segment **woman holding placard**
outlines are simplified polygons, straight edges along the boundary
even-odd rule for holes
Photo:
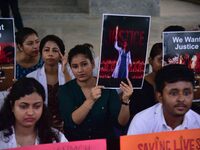
[[[74,75],[75,79],[68,82],[60,87],[59,92],[59,102],[60,112],[62,117],[64,121],[64,129],[66,137],[70,140],[84,140],[88,139],[109,138],[115,137],[115,134],[113,128],[115,126],[121,127],[126,125],[129,119],[129,99],[133,91],[132,84],[128,78],[128,84],[121,82],[120,87],[122,91],[122,96],[121,100],[116,90],[106,89],[102,86],[97,86],[96,83],[97,79],[93,75],[93,70],[95,66],[93,57],[90,49],[87,45],[83,44],[84,45],[78,45],[71,49],[68,55],[68,61]]]

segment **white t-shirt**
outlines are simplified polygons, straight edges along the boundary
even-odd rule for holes
[[[8,137],[4,137],[4,132],[6,131],[0,131],[0,149],[4,149],[13,148],[19,147],[17,144],[15,136],[15,132],[13,127],[12,130],[13,128],[13,134]],[[53,128],[53,130],[56,130],[54,131],[59,132],[60,142],[68,142],[68,141],[62,133]],[[35,140],[35,145],[38,145],[39,143],[38,136]]]
[[[162,105],[163,104],[159,103],[153,106],[142,111],[135,115],[130,124],[129,127],[127,135],[142,134],[152,133],[157,132],[169,131],[178,130],[191,129],[200,128],[200,115],[195,112],[191,110],[190,110],[185,114],[184,119],[182,124],[178,126],[174,129],[168,126],[164,118],[163,113]]]

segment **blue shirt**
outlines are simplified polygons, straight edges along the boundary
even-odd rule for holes
[[[18,64],[16,64],[16,79],[20,79],[20,78],[24,77],[31,72],[35,71],[36,69],[42,67],[43,63],[43,61],[41,57],[40,58],[37,64],[32,67],[28,68],[25,68],[21,66]]]

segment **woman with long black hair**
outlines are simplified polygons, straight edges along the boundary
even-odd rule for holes
[[[43,86],[39,82],[32,78],[22,78],[14,83],[9,93],[5,99],[4,103],[0,111],[0,149],[12,148],[24,146],[42,144],[47,143],[62,142],[66,142],[67,140],[62,133],[55,129],[51,127],[51,121],[48,119],[50,118],[45,103],[44,105],[45,97],[45,92]]]

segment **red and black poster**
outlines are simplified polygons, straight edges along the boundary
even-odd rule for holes
[[[163,48],[164,64],[162,65],[175,64],[183,64],[187,66],[188,68],[193,69],[195,76],[195,85],[194,98],[195,100],[199,100],[200,98],[200,32],[198,31],[180,31],[178,32],[164,32],[163,35]]]
[[[15,47],[14,30],[14,26],[13,19],[9,18],[0,18],[0,91],[6,90],[6,89],[10,88],[13,82],[14,76],[14,63]]]
[[[130,79],[135,89],[136,88],[141,88],[143,83],[144,74],[145,68],[145,64],[147,49],[149,33],[150,23],[150,16],[140,16],[126,15],[108,14],[104,14],[102,24],[101,49],[101,53],[100,66],[98,80],[98,85],[102,85],[108,88],[119,88],[120,82],[125,81],[126,83],[126,78]]]

